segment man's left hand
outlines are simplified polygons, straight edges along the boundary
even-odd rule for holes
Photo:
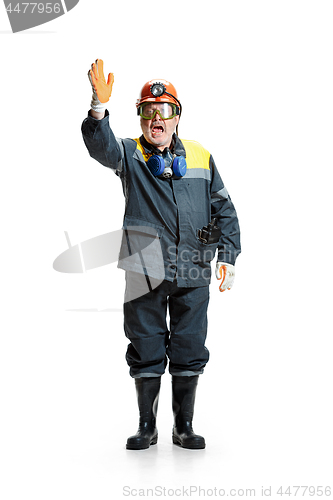
[[[219,289],[222,292],[226,290],[226,289],[230,290],[233,284],[235,276],[235,267],[232,265],[227,263],[221,262],[217,262],[216,264],[216,268],[215,273],[217,280],[222,279]]]

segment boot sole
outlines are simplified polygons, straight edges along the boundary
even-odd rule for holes
[[[158,436],[155,436],[150,442],[150,443],[144,446],[139,444],[126,444],[126,449],[133,450],[138,450],[147,449],[151,446],[149,445],[153,445],[157,444],[157,442]]]
[[[181,440],[180,440],[174,436],[173,437],[173,444],[174,444],[186,449],[204,449],[206,445],[204,444],[206,443],[195,443],[183,444]]]

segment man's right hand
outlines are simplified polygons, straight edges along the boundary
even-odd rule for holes
[[[90,82],[92,86],[93,94],[91,104],[91,108],[97,113],[102,113],[104,117],[106,107],[106,103],[108,102],[111,95],[114,79],[114,75],[109,72],[108,79],[107,83],[104,76],[103,67],[103,62],[101,59],[97,59],[92,65],[88,73],[88,77]]]

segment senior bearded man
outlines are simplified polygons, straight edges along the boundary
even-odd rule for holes
[[[82,125],[83,138],[90,155],[103,165],[112,169],[122,182],[125,198],[124,233],[118,266],[126,270],[126,288],[124,306],[124,331],[130,342],[126,354],[126,359],[135,382],[140,415],[138,432],[127,440],[127,449],[145,449],[157,442],[156,418],[161,379],[169,361],[169,371],[172,377],[172,404],[174,416],[173,443],[185,448],[196,449],[205,448],[205,438],[194,433],[192,426],[195,396],[199,376],[208,362],[209,353],[205,345],[207,330],[207,312],[212,259],[218,250],[215,276],[221,280],[220,291],[230,289],[234,279],[234,265],[240,250],[240,234],[237,214],[210,153],[195,141],[181,140],[178,136],[178,125],[182,109],[176,90],[170,82],[161,79],[148,81],[143,87],[136,105],[143,135],[135,139],[120,139],[115,137],[109,125],[109,115],[106,106],[111,95],[114,78],[111,72],[105,80],[102,60],[97,59],[88,73],[93,92],[90,110]],[[143,247],[150,248],[150,252],[144,256]],[[169,311],[169,325],[166,319]]]

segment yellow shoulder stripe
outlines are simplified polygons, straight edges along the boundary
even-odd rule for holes
[[[186,158],[187,168],[190,169],[197,168],[201,168],[209,170],[209,165],[210,153],[205,149],[196,141],[186,140],[181,139],[186,151]]]
[[[140,142],[139,138],[136,139],[133,140],[135,140],[137,144],[137,148],[142,154],[145,161],[146,163],[151,155],[146,153]]]

